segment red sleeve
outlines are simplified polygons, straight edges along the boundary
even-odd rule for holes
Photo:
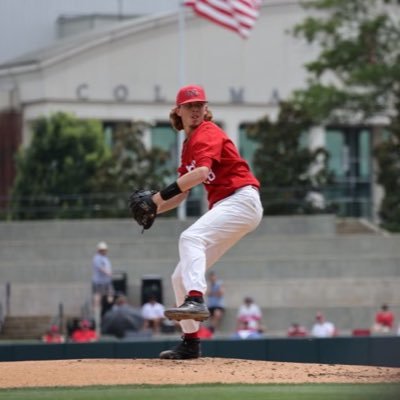
[[[211,168],[213,161],[220,162],[224,138],[219,131],[219,129],[216,125],[212,124],[205,124],[204,128],[196,135],[196,139],[193,144],[193,154],[196,161],[196,166],[205,166]]]

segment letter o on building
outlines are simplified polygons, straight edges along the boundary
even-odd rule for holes
[[[115,100],[122,102],[127,100],[128,98],[129,92],[128,88],[124,85],[123,86],[122,84],[115,87],[113,92]]]

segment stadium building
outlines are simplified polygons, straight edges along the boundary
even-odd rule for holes
[[[238,146],[243,156],[251,163],[255,147],[245,134],[245,126],[267,115],[273,118],[278,114],[278,101],[288,97],[293,90],[305,87],[306,73],[303,65],[317,54],[318,50],[287,32],[307,15],[299,1],[278,1],[268,0],[263,2],[259,19],[247,40],[232,32],[197,16],[188,8],[184,13],[172,12],[127,19],[112,24],[104,23],[105,16],[76,17],[59,21],[63,38],[46,48],[22,56],[0,65],[0,169],[2,173],[0,195],[7,196],[14,177],[14,155],[19,145],[28,145],[31,139],[31,124],[38,117],[61,111],[71,113],[82,119],[94,118],[102,121],[106,137],[110,138],[117,123],[143,120],[151,122],[152,126],[145,137],[146,145],[160,147],[171,152],[171,163],[175,163],[179,138],[169,126],[168,115],[179,86],[188,83],[200,84],[205,87],[214,116]],[[323,146],[330,154],[329,166],[335,173],[337,180],[335,194],[341,215],[375,219],[381,196],[380,190],[374,181],[374,170],[371,150],[377,139],[369,125],[316,127],[308,133],[308,147],[313,148]],[[85,27],[95,24],[99,27],[85,32]],[[201,193],[194,193],[194,200],[201,198]]]

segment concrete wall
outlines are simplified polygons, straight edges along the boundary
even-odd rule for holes
[[[356,327],[370,327],[375,310],[384,302],[390,303],[400,319],[400,236],[356,235],[336,236],[334,216],[306,217],[269,217],[264,219],[259,229],[246,237],[225,255],[214,268],[225,282],[227,313],[223,328],[228,332],[234,329],[234,316],[245,295],[251,295],[264,309],[264,323],[271,332],[285,330],[292,321],[296,320],[309,326],[318,308],[343,331]],[[159,276],[163,283],[164,303],[168,305],[174,304],[170,277],[178,258],[177,242],[180,232],[193,221],[184,222],[160,218],[151,230],[143,234],[131,220],[99,220],[31,222],[0,222],[0,287],[11,282],[11,297],[10,310],[12,315],[51,315],[56,313],[61,301],[67,314],[79,314],[81,308],[90,298],[91,259],[98,241],[103,240],[108,242],[114,270],[127,272],[129,299],[133,305],[139,305],[143,276]]]

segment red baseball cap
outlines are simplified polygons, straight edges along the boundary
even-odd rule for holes
[[[205,93],[204,89],[200,86],[196,85],[189,85],[181,88],[178,93],[176,99],[176,105],[180,105],[191,102],[207,102]]]

